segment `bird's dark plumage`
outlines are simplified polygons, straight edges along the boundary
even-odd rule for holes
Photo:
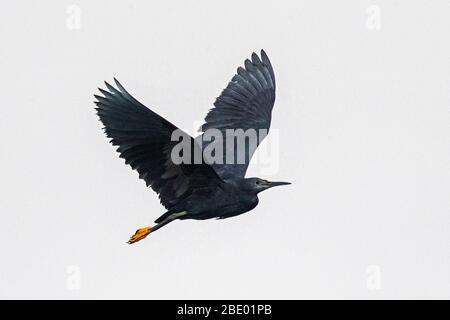
[[[227,129],[241,129],[245,131],[249,129],[254,129],[258,135],[261,134],[260,129],[268,131],[270,127],[272,110],[275,99],[275,78],[272,66],[265,52],[261,50],[261,60],[254,52],[250,60],[246,59],[244,64],[245,68],[239,67],[237,72],[227,86],[216,100],[214,104],[215,108],[211,109],[205,118],[205,122],[200,129],[203,132],[209,129],[219,129],[224,136]],[[242,165],[237,162],[238,149],[237,151],[238,144],[234,144],[234,160],[233,164],[227,164],[225,160],[227,152],[223,144],[223,164],[213,164],[214,169],[223,177],[234,176],[239,176],[244,177],[251,158],[256,149],[257,144],[252,147],[249,143],[245,147],[245,161]],[[258,143],[263,140],[265,136],[258,137]],[[204,147],[208,146],[208,143],[204,143]]]
[[[171,133],[178,128],[134,99],[115,78],[118,90],[109,84],[105,83],[109,91],[98,89],[103,93],[104,97],[96,95],[97,113],[105,127],[104,129],[107,137],[111,138],[111,143],[116,146],[121,158],[135,170],[139,172],[139,177],[159,195],[161,203],[170,211],[180,200],[190,196],[195,188],[211,188],[223,182],[209,164],[185,164],[175,165],[171,160],[170,156],[172,148],[177,142],[171,140]],[[192,147],[200,148],[188,134],[184,133],[188,139],[192,139]]]
[[[107,90],[99,89],[103,96],[95,95],[98,115],[104,126],[105,133],[122,157],[154,191],[158,193],[161,202],[168,211],[155,221],[157,225],[152,228],[148,227],[139,229],[129,242],[137,242],[151,232],[176,219],[202,219],[231,217],[253,209],[258,203],[257,193],[273,186],[287,183],[274,183],[256,178],[244,178],[250,160],[257,146],[251,148],[247,144],[245,151],[245,162],[240,164],[226,164],[225,157],[228,150],[223,151],[224,159],[223,164],[214,163],[208,164],[204,160],[201,164],[185,163],[176,164],[171,160],[171,150],[178,142],[171,139],[172,134],[176,129],[191,145],[191,154],[198,152],[202,154],[202,147],[194,139],[171,123],[146,107],[129,94],[115,78],[116,88],[105,82]],[[261,58],[253,52],[251,61],[245,60],[245,69],[239,67],[237,73],[215,102],[205,119],[205,123],[200,130],[204,132],[209,129],[216,129],[224,133],[228,129],[257,130],[262,129],[269,130],[272,110],[275,99],[275,79],[272,66],[265,52],[261,50]],[[263,139],[265,135],[259,138],[259,142]]]

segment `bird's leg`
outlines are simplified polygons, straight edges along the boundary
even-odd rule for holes
[[[155,231],[167,224],[180,217],[187,214],[186,210],[181,212],[172,214],[164,220],[161,222],[152,227],[148,226],[149,227],[144,227],[137,230],[134,235],[130,237],[129,241],[126,243],[131,244],[132,244],[141,240],[147,237],[150,233]]]

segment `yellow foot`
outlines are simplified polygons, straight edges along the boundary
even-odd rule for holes
[[[145,227],[137,230],[134,235],[130,237],[129,241],[126,243],[131,244],[132,244],[141,240],[147,237],[147,236],[152,230],[152,228],[150,227]]]

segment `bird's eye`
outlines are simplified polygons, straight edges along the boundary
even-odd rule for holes
[[[258,180],[256,180],[256,184],[259,185],[260,183],[260,181]]]

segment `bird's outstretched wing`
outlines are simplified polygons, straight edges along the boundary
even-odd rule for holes
[[[146,107],[129,94],[115,78],[117,89],[105,82],[107,90],[99,89],[103,96],[95,95],[98,115],[103,124],[106,135],[111,139],[111,143],[116,146],[121,158],[135,170],[139,172],[139,178],[145,180],[147,186],[151,186],[154,191],[158,193],[161,203],[169,210],[182,200],[187,197],[196,189],[206,187],[216,186],[222,182],[212,167],[205,163],[200,164],[174,163],[171,158],[172,148],[180,141],[170,141],[173,131],[179,129],[168,121]],[[185,139],[191,139],[191,152],[195,148],[201,148],[189,135],[180,130]]]
[[[271,118],[271,114],[275,99],[275,78],[272,66],[265,52],[261,49],[261,59],[257,54],[253,53],[250,60],[246,59],[244,64],[245,68],[239,67],[237,72],[227,86],[216,100],[214,104],[214,108],[210,110],[205,119],[206,123],[201,126],[200,131],[204,132],[209,129],[217,129],[221,131],[225,142],[227,129],[237,130],[241,128],[244,132],[250,129],[254,129],[257,135],[257,139],[256,143],[246,143],[244,147],[238,143],[228,144],[228,148],[234,148],[234,150],[227,150],[227,143],[222,143],[223,164],[215,163],[211,164],[221,177],[225,178],[229,176],[239,176],[244,177],[251,158],[258,145],[264,138],[270,128]],[[231,164],[226,158],[229,152],[234,152],[234,160],[230,156],[228,160],[232,159]],[[211,142],[203,142],[204,149],[210,144],[218,143],[215,140]],[[245,156],[244,161],[238,159],[239,153]],[[213,146],[210,146],[209,151],[217,147]]]

